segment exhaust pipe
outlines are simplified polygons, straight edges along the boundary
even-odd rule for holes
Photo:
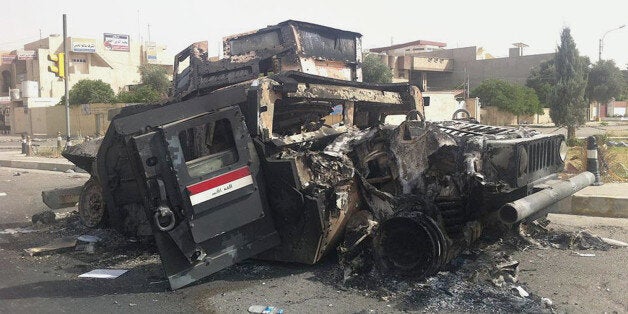
[[[593,173],[586,171],[565,181],[552,185],[548,188],[532,194],[520,199],[506,204],[501,207],[499,211],[499,217],[502,222],[506,224],[514,224],[555,203],[594,183],[596,178]]]

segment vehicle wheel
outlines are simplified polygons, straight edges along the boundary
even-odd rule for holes
[[[105,226],[107,220],[106,209],[106,205],[103,198],[102,189],[98,181],[94,178],[90,178],[84,185],[79,198],[78,207],[79,215],[83,224],[88,227],[93,228]]]

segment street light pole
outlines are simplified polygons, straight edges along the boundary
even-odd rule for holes
[[[617,30],[624,28],[626,25],[624,24],[616,28],[606,31],[603,35],[599,40],[598,59],[599,63],[602,59],[603,42],[606,35],[611,32]],[[595,120],[600,121],[601,119],[601,105],[598,101],[597,108],[597,119]]]
[[[611,32],[617,30],[624,28],[626,26],[625,24],[616,28],[609,30],[606,32],[604,34],[599,40],[598,60],[599,61],[603,60],[602,59],[603,42],[606,35]]]
[[[70,129],[70,119],[69,96],[69,72],[68,67],[69,63],[68,59],[67,34],[67,23],[66,14],[63,14],[63,47],[65,59],[64,57],[64,68],[66,71],[64,78],[64,92],[65,102],[66,124],[66,128],[67,136],[66,140],[69,146],[71,136]]]

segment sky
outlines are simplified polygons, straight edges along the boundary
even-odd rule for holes
[[[505,58],[512,43],[522,42],[528,45],[523,54],[531,54],[555,52],[561,30],[569,26],[581,55],[588,55],[593,62],[598,60],[599,39],[608,31],[628,23],[628,1],[599,0],[595,1],[532,0],[522,1],[456,1],[452,0],[430,1],[355,1],[329,0],[217,1],[185,0],[173,1],[143,0],[73,1],[20,0],[4,5],[0,13],[0,50],[9,50],[18,48],[43,36],[62,33],[62,14],[68,14],[68,36],[102,39],[103,33],[129,34],[132,41],[151,39],[159,44],[165,44],[172,56],[194,42],[208,40],[210,55],[219,55],[222,37],[264,27],[289,19],[300,20],[358,32],[363,35],[363,48],[367,49],[412,41],[420,39],[445,42],[448,48],[473,46],[482,47],[493,56]],[[621,69],[626,69],[628,62],[628,26],[608,33],[604,39],[603,59],[613,59]]]

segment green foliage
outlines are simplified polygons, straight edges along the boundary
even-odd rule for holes
[[[588,82],[586,89],[586,97],[590,100],[596,101],[603,104],[608,103],[613,98],[619,98],[625,86],[624,78],[620,69],[615,64],[613,60],[601,60],[592,67],[589,73]]]
[[[532,88],[510,83],[500,80],[485,80],[471,92],[471,97],[479,97],[483,105],[490,106],[494,106],[518,116],[538,113],[539,114],[543,113],[542,107],[536,94]]]
[[[69,91],[69,105],[78,105],[92,103],[113,103],[115,100],[115,95],[110,85],[100,80],[93,80],[83,79],[76,83]],[[65,99],[63,96],[60,104],[64,104]]]
[[[628,64],[626,70],[622,70],[623,82],[623,86],[622,91],[619,97],[618,96],[618,100],[628,100]]]
[[[118,94],[117,99],[118,102],[127,103],[154,103],[159,101],[162,97],[159,92],[155,91],[152,86],[148,85],[141,85],[136,88],[130,91],[122,91]]]
[[[566,126],[568,129],[568,138],[575,138],[575,127],[581,125],[585,122],[585,118],[587,103],[585,100],[585,90],[587,83],[587,79],[588,59],[581,58],[568,28],[564,28],[561,33],[561,42],[555,55],[556,85],[552,94],[550,102],[550,115],[554,123],[558,126]]]
[[[391,70],[382,60],[378,55],[372,54],[368,54],[363,58],[362,69],[363,81],[371,83],[391,83],[393,75]]]
[[[554,60],[550,59],[541,63],[536,67],[532,69],[528,78],[525,85],[531,88],[535,91],[540,102],[542,106],[547,108],[550,107],[550,101],[553,90],[556,83],[555,80],[555,71]]]
[[[164,96],[168,94],[168,90],[171,85],[170,81],[168,79],[167,72],[165,68],[161,66],[152,64],[144,64],[139,67],[141,78],[142,84],[146,85],[151,86],[153,90]]]

